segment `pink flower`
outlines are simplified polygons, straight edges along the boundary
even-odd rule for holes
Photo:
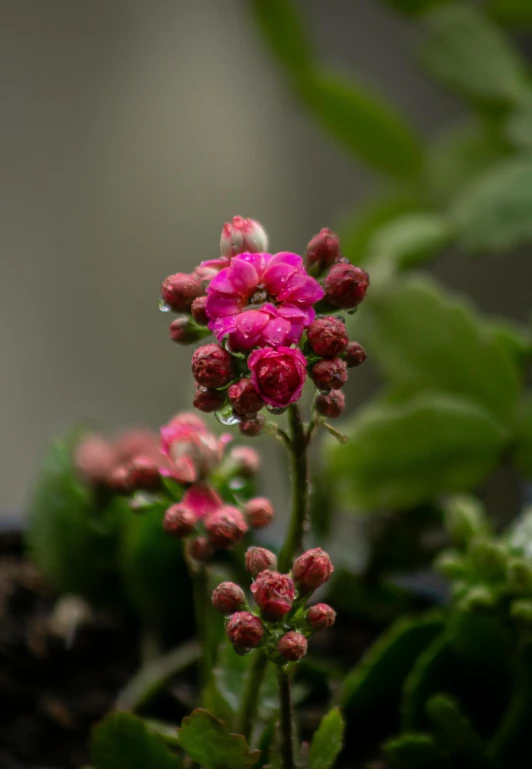
[[[215,490],[206,483],[203,482],[194,484],[187,489],[181,504],[192,511],[197,519],[202,519],[219,508],[223,505],[223,500]]]
[[[265,402],[274,407],[283,408],[296,401],[300,398],[302,390],[306,377],[306,360],[302,352],[298,348],[281,347],[277,349],[265,348],[253,351],[247,360],[253,383]]]
[[[263,253],[244,253],[233,257],[229,265],[212,278],[207,290],[206,314],[210,319],[209,326],[219,341],[229,334],[229,344],[233,350],[244,351],[268,345],[275,347],[298,343],[304,330],[315,317],[314,304],[323,297],[324,293],[319,283],[307,274],[300,256],[286,251],[274,255]]]
[[[170,468],[163,471],[165,475],[170,475],[180,482],[185,483],[193,483],[205,477],[221,462],[225,445],[231,440],[229,435],[225,434],[218,438],[209,432],[202,420],[194,414],[188,411],[178,415],[160,430],[161,442],[161,451],[170,461]]]

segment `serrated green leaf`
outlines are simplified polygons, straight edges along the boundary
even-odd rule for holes
[[[442,757],[431,735],[419,732],[407,732],[389,740],[383,746],[383,751],[386,757],[395,769],[442,769],[445,765]]]
[[[480,11],[469,5],[454,2],[435,9],[424,17],[425,40],[421,53],[421,61],[430,74],[450,90],[476,103],[500,106],[516,103],[527,89],[526,69],[512,45],[504,36]]]
[[[243,736],[230,733],[223,722],[215,718],[206,710],[198,708],[182,721],[181,727],[178,732],[179,745],[192,759],[206,769],[250,769],[258,759],[260,754],[258,750],[251,750]]]
[[[430,500],[439,495],[472,489],[492,471],[500,459],[505,442],[505,433],[483,408],[469,401],[442,394],[435,393],[416,396],[406,403],[397,405],[373,404],[361,410],[350,423],[340,428],[349,438],[349,442],[341,446],[331,440],[326,443],[326,459],[331,479],[335,483],[341,504],[355,511],[407,508]]]
[[[443,292],[434,281],[424,277],[413,276],[370,290],[362,312],[351,321],[354,337],[362,341],[388,383],[405,391],[417,392],[428,390],[444,392],[468,399],[491,412],[504,424],[514,419],[521,386],[520,372],[513,362],[486,331],[482,320],[469,303]]]
[[[485,753],[484,742],[474,730],[468,720],[461,711],[459,705],[452,697],[437,695],[430,698],[427,704],[427,713],[440,739],[441,744],[446,753],[452,757],[464,760],[471,769],[493,769],[495,765]]]
[[[295,3],[290,0],[251,0],[250,6],[257,25],[267,43],[277,58],[293,77],[299,78],[307,76],[313,65],[312,49],[306,33],[304,21]]]
[[[180,769],[182,763],[179,757],[171,753],[160,737],[149,732],[142,720],[130,714],[122,713],[114,713],[94,729],[91,744],[91,758],[94,769],[153,769]]]
[[[503,161],[477,178],[463,189],[454,202],[449,212],[449,216],[460,246],[467,252],[495,252],[504,251],[532,241],[532,218],[530,214],[532,207],[532,155],[526,155],[521,157]]]
[[[333,766],[342,747],[343,736],[345,724],[339,709],[334,707],[323,718],[318,728],[313,737],[310,748],[308,763],[308,769],[331,769]]]

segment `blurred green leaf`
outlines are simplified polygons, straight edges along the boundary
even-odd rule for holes
[[[260,756],[259,751],[250,749],[243,735],[230,734],[223,722],[215,718],[206,710],[198,708],[182,721],[178,734],[180,747],[196,762],[206,769],[251,769]]]
[[[452,697],[437,695],[430,698],[427,704],[427,712],[436,732],[439,737],[439,741],[446,753],[452,757],[463,760],[470,769],[494,769],[495,765],[487,756],[485,752],[484,742],[474,730],[468,720],[461,711],[459,705]]]
[[[313,64],[312,49],[306,33],[304,22],[296,3],[291,0],[251,0],[251,9],[257,24],[265,40],[277,58],[288,71],[292,75],[296,78],[307,75]]]
[[[383,747],[384,754],[391,763],[392,769],[444,769],[448,769],[448,765],[444,762],[443,758],[436,745],[431,735],[420,732],[406,732],[387,741]]]
[[[532,5],[529,0],[488,0],[486,10],[493,19],[499,23],[520,28],[532,26]]]
[[[521,405],[519,413],[515,451],[513,457],[515,465],[518,469],[527,479],[532,480],[532,393],[527,393]]]
[[[430,74],[450,90],[476,103],[499,106],[517,103],[526,89],[527,74],[522,62],[512,45],[505,37],[478,9],[462,2],[455,2],[435,9],[424,18],[425,40],[421,53],[421,61]]]
[[[506,137],[511,144],[516,148],[528,152],[532,151],[532,94],[528,94],[526,98],[518,105],[509,117],[506,123],[505,130]]]
[[[350,438],[347,444],[339,445],[331,439],[326,444],[326,461],[342,505],[355,511],[365,511],[392,508],[405,508],[428,501],[438,495],[472,489],[486,477],[498,463],[507,436],[504,431],[485,409],[473,402],[441,393],[425,393],[399,405],[375,403],[363,409],[347,424],[339,428]]]
[[[487,409],[505,423],[511,421],[515,415],[521,384],[519,371],[508,355],[492,338],[470,304],[444,293],[435,282],[426,277],[410,276],[370,291],[362,312],[353,318],[352,325],[355,337],[364,343],[388,383],[403,390],[407,393],[428,390],[443,392],[466,398]]]
[[[395,10],[406,15],[413,16],[419,16],[425,13],[435,6],[447,1],[449,0],[384,0],[384,2]]]
[[[180,769],[182,763],[179,757],[171,753],[159,736],[150,733],[140,718],[124,713],[116,713],[111,715],[94,729],[91,744],[91,758],[94,769]]]
[[[518,369],[524,371],[525,365],[532,352],[532,340],[529,332],[527,328],[512,319],[498,318],[487,321],[486,329],[502,351],[509,356]]]
[[[342,747],[342,743],[344,730],[344,721],[338,708],[332,708],[322,719],[318,728],[313,737],[310,747],[308,763],[308,769],[329,769],[333,766]]]
[[[426,721],[426,704],[429,698],[434,692],[435,687],[441,686],[448,675],[456,666],[456,656],[452,651],[445,632],[436,637],[420,654],[417,658],[403,685],[403,696],[401,706],[402,728],[407,731],[422,728]]]
[[[465,251],[474,252],[482,251],[489,252],[506,251],[524,243],[532,242],[532,217],[529,213],[532,209],[532,155],[526,155],[517,158],[504,161],[484,173],[464,188],[455,200],[450,211],[450,218],[456,232],[459,244]]]

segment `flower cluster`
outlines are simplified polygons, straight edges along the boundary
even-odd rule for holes
[[[211,332],[217,340],[197,348],[192,355],[192,371],[196,384],[194,406],[203,412],[218,412],[223,422],[239,421],[241,433],[251,436],[259,434],[265,421],[259,413],[264,407],[278,414],[299,399],[306,380],[310,377],[318,391],[315,406],[317,413],[334,418],[343,411],[344,399],[341,389],[347,380],[347,369],[364,362],[365,352],[357,342],[349,342],[343,318],[335,313],[355,310],[366,294],[369,283],[368,274],[341,256],[338,237],[325,228],[308,243],[305,259],[291,252],[267,253],[267,237],[262,227],[253,220],[237,217],[223,226],[220,258],[203,262],[190,274],[179,273],[166,278],[161,287],[163,307],[182,314],[170,326],[171,339],[186,344],[200,340]]]
[[[227,616],[226,633],[236,652],[242,655],[260,646],[272,661],[280,665],[288,661],[298,661],[307,654],[307,639],[315,632],[332,626],[337,615],[328,604],[319,603],[308,608],[304,606],[313,592],[331,577],[333,566],[327,553],[318,548],[307,551],[295,560],[290,574],[278,573],[276,555],[265,548],[251,547],[246,554],[246,569],[253,579],[251,591],[257,610],[251,611],[242,588],[233,582],[223,582],[213,591],[212,600],[215,609]]]

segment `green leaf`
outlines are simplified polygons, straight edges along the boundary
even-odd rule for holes
[[[526,155],[514,159],[506,160],[484,173],[461,191],[450,210],[449,215],[460,245],[466,252],[497,252],[511,249],[521,244],[532,242],[532,218],[530,214],[532,207],[532,155]]]
[[[449,671],[458,670],[456,663],[456,657],[445,634],[443,633],[438,636],[421,652],[404,683],[401,710],[402,727],[406,730],[417,730],[424,723],[426,704],[429,697],[434,693],[434,689],[448,676]]]
[[[142,721],[134,716],[124,713],[111,714],[104,722],[94,728],[91,744],[91,758],[94,769],[180,769],[182,764],[180,758],[170,752],[160,737],[150,733]]]
[[[532,479],[532,393],[528,393],[522,403],[520,408],[517,432],[516,447],[513,457],[514,464],[523,475],[528,479]]]
[[[431,735],[418,732],[407,732],[389,740],[383,746],[384,753],[394,769],[442,769],[445,765],[441,755]]]
[[[499,23],[520,28],[528,27],[532,26],[532,5],[529,0],[488,0],[486,10],[493,19]]]
[[[458,704],[452,697],[437,695],[430,698],[427,704],[427,713],[440,739],[440,742],[446,753],[454,758],[458,758],[467,761],[466,765],[472,769],[493,769],[495,765],[486,755],[484,747],[484,742],[474,730],[466,717],[462,713]]]
[[[190,716],[183,719],[181,727],[178,732],[180,747],[196,762],[206,769],[250,769],[258,759],[260,754],[258,750],[250,750],[244,736],[229,733],[224,723],[214,717],[206,710],[199,708],[193,711]]]
[[[270,48],[282,65],[296,78],[307,75],[312,66],[312,49],[309,42],[302,17],[295,3],[290,0],[251,0],[251,9],[259,29]]]
[[[486,330],[481,319],[469,303],[444,293],[433,280],[424,277],[412,276],[370,291],[361,313],[354,317],[352,323],[355,338],[360,338],[385,378],[392,386],[411,393],[429,390],[444,392],[469,399],[479,406],[483,406],[504,423],[509,422],[515,415],[521,383],[519,370]]]
[[[456,2],[435,9],[424,18],[426,37],[421,53],[422,62],[429,73],[450,90],[476,103],[496,106],[514,104],[519,100],[526,89],[526,71],[521,60],[511,44],[489,20],[480,11],[462,2]]]
[[[394,109],[367,89],[352,79],[318,71],[301,89],[300,94],[305,104],[315,115],[327,131],[349,151],[372,167],[383,172],[400,178],[412,175],[420,171],[423,160],[422,144],[413,130]]]
[[[488,320],[487,330],[491,336],[499,346],[509,357],[520,370],[524,371],[526,363],[532,352],[532,342],[530,334],[527,328],[516,322],[510,319],[498,319]]]
[[[443,394],[420,394],[404,404],[390,405],[376,403],[360,411],[351,422],[341,428],[349,436],[349,442],[341,447],[331,440],[326,443],[326,455],[331,481],[335,483],[340,502],[355,511],[406,508],[429,501],[438,495],[471,489],[483,480],[498,464],[505,442],[505,433],[486,411],[475,403]]]
[[[333,707],[323,719],[313,737],[309,752],[308,769],[329,769],[333,766],[342,747],[344,728],[345,724],[339,709]]]
[[[523,150],[527,152],[532,151],[532,94],[528,94],[526,98],[518,105],[507,120],[505,128],[505,135],[512,145],[519,150]]]

